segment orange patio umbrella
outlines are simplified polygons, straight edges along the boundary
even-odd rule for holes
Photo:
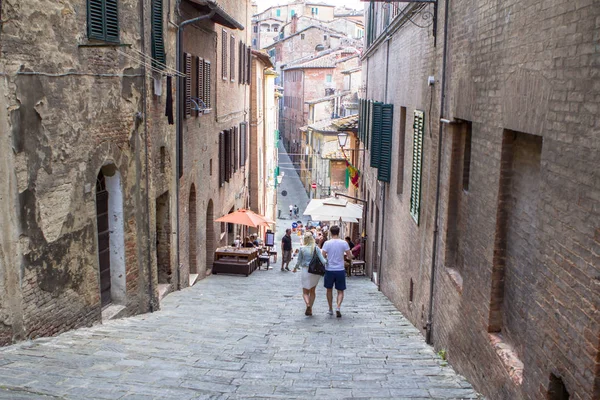
[[[269,224],[266,218],[250,210],[243,209],[239,209],[231,213],[223,216],[215,220],[217,222],[224,222],[254,227],[255,228],[261,225]]]

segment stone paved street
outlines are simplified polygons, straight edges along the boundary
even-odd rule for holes
[[[446,399],[476,398],[471,386],[440,360],[415,330],[367,278],[351,277],[341,320],[327,315],[324,290],[320,285],[313,317],[304,317],[299,275],[275,269],[257,271],[248,277],[219,275],[209,277],[191,288],[169,295],[163,302],[161,311],[65,333],[57,337],[41,339],[0,349],[0,399],[33,399],[48,396],[69,399],[152,399],[333,398],[377,398]]]
[[[326,315],[327,308],[322,280],[318,288],[313,318],[304,316],[299,273],[280,272],[278,262],[269,270],[258,270],[248,277],[220,275],[210,276],[190,288],[170,294],[161,302],[161,311],[125,319],[109,321],[101,325],[69,332],[53,338],[45,338],[0,349],[0,398],[5,399],[236,399],[253,398],[307,399],[318,398],[470,399],[478,398],[471,386],[440,359],[424,341],[421,335],[365,277],[350,277],[341,319]],[[307,199],[293,170],[286,174],[280,190],[287,190],[290,197],[280,199],[280,207],[287,211],[287,204],[296,202],[303,210]],[[290,219],[280,219],[277,228],[277,244],[289,223]],[[300,239],[294,236],[295,248]],[[290,161],[283,153],[282,160]]]

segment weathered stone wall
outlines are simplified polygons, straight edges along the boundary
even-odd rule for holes
[[[96,178],[102,166],[113,163],[121,177],[127,293],[123,315],[146,311],[149,307],[147,227],[149,211],[145,201],[147,189],[144,179],[145,136],[142,100],[144,81],[140,65],[118,54],[115,46],[90,46],[98,43],[87,40],[86,2],[10,1],[2,2],[2,68],[5,73],[3,130],[12,140],[11,147],[5,150],[15,155],[7,158],[14,175],[8,176],[8,194],[8,215],[19,215],[19,221],[2,244],[9,263],[2,265],[9,298],[22,300],[1,302],[12,319],[4,331],[13,331],[14,339],[47,335],[100,321],[100,310],[95,199]],[[120,42],[139,50],[141,32],[139,1],[125,0],[119,2]],[[14,235],[19,232],[18,248]]]
[[[250,47],[250,19],[251,9],[248,1],[219,1],[220,7],[245,27],[243,31],[227,28],[209,21],[202,21],[185,29],[184,36],[184,51],[211,61],[212,107],[210,113],[198,116],[194,113],[184,121],[183,142],[183,176],[180,181],[180,245],[181,283],[182,287],[188,286],[190,239],[196,238],[196,262],[199,278],[206,276],[212,268],[212,261],[215,248],[232,242],[233,238],[226,230],[222,231],[220,223],[210,222],[234,209],[248,207],[248,159],[245,167],[240,168],[229,181],[219,187],[219,132],[238,126],[243,122],[247,122],[246,146],[247,150],[250,136],[249,116],[250,110],[250,85],[239,84],[239,76],[237,67],[239,58],[238,45],[240,39]],[[227,81],[222,79],[222,39],[223,29],[227,32],[228,41],[231,34],[236,37],[235,58],[235,81],[231,81],[229,73]],[[196,193],[196,235],[190,235],[189,226],[190,204],[189,200],[192,184]],[[182,18],[187,19],[199,15],[197,10],[186,2],[182,2],[183,10]]]
[[[407,25],[392,33],[389,43],[391,63],[386,62],[386,42],[363,61],[363,71],[369,74],[367,98],[394,104],[394,154],[402,159],[399,145],[401,107],[406,107],[406,125],[402,169],[394,160],[391,184],[386,186],[382,260],[380,278],[382,290],[417,327],[422,328],[427,319],[436,181],[436,151],[439,116],[471,122],[471,148],[467,190],[463,188],[466,122],[443,127],[438,250],[435,281],[433,340],[437,349],[446,349],[451,363],[488,397],[502,399],[547,399],[551,376],[560,378],[573,399],[592,399],[600,397],[598,294],[600,201],[598,93],[600,89],[594,67],[599,54],[592,35],[597,31],[600,9],[591,1],[576,3],[563,1],[487,2],[474,9],[472,1],[450,2],[446,112],[439,112],[444,10],[441,6],[436,49],[429,32]],[[409,203],[412,157],[412,116],[415,109],[425,110],[426,128],[424,143],[420,225],[416,226],[409,213]],[[383,209],[380,186],[375,180],[374,170],[367,170],[364,196]],[[367,262],[373,262],[374,221],[368,228]],[[430,109],[431,91],[425,83],[429,74],[437,78]],[[385,65],[390,67],[387,97],[384,89]],[[412,303],[409,298],[411,279],[413,283]]]

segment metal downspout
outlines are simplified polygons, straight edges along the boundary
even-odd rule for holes
[[[151,249],[151,245],[150,208],[149,198],[150,194],[149,175],[149,152],[148,147],[149,143],[148,136],[147,109],[147,95],[146,68],[144,64],[142,64],[143,80],[143,101],[142,99],[143,110],[144,130],[145,142],[144,149],[145,147],[146,191],[147,229],[147,248],[148,276],[149,306],[150,312],[154,312],[154,304],[153,300],[154,288]],[[144,0],[140,0],[140,22],[142,35],[141,40],[141,52],[145,55],[145,29],[144,6]]]
[[[175,170],[176,192],[176,211],[177,253],[177,290],[181,290],[180,273],[180,184],[179,180],[183,175],[183,155],[181,150],[181,146],[183,133],[183,110],[181,97],[183,93],[183,78],[177,75],[176,94],[176,111],[177,115],[176,122],[176,166]],[[182,73],[183,39],[183,29],[189,24],[206,19],[212,18],[216,11],[216,7],[213,6],[210,13],[205,15],[186,20],[179,24],[177,34],[176,59],[176,68],[177,72]]]
[[[426,342],[431,345],[432,344],[433,306],[435,280],[436,262],[438,230],[438,219],[440,198],[441,164],[442,137],[443,129],[443,124],[439,122],[438,142],[437,151],[437,161],[436,194],[434,217],[434,226],[432,252],[430,287],[429,302],[428,319],[426,325]],[[441,84],[440,117],[443,117],[445,102],[446,75],[448,31],[449,0],[445,0],[444,32],[443,53],[443,58]]]

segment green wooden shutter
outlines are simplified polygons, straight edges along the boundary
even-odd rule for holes
[[[363,123],[364,119],[363,108],[363,99],[359,99],[359,113],[358,132],[358,137],[360,141],[363,141]]]
[[[160,69],[164,69],[166,62],[163,27],[163,0],[152,0],[151,21],[151,29],[152,51],[153,62],[152,63],[153,67]]]
[[[413,127],[414,131],[413,136],[413,150],[412,173],[411,188],[410,213],[418,226],[420,215],[420,200],[422,176],[423,150],[424,129],[425,125],[424,115],[424,111],[415,110],[414,115],[414,122]]]
[[[380,102],[373,102],[372,121],[372,131],[371,154],[370,166],[375,168],[379,168],[380,156],[380,143],[382,124],[382,108],[383,104]]]
[[[118,4],[118,0],[87,0],[87,11],[88,33],[88,38],[112,42],[119,42],[119,27]]]
[[[378,180],[389,183],[391,178],[391,162],[392,152],[393,130],[393,104],[384,104],[382,107],[382,111],[380,145],[379,155],[380,157],[378,172]]]

